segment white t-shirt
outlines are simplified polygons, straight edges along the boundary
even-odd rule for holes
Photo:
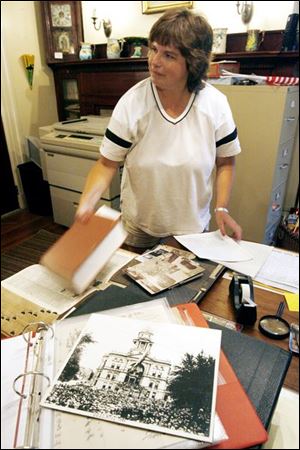
[[[208,83],[198,94],[192,94],[184,112],[175,119],[171,117],[164,111],[155,87],[149,78],[140,82],[124,94],[115,107],[100,149],[102,155],[110,160],[124,162],[124,166],[121,185],[121,206],[124,219],[151,235],[160,237],[201,232],[207,227],[210,219],[209,205],[212,197],[213,173],[216,157],[229,157],[240,153],[240,146],[230,108],[226,98],[222,93]]]

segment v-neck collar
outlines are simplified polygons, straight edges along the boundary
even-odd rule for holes
[[[175,118],[171,117],[165,110],[163,107],[161,102],[155,85],[151,82],[151,87],[155,101],[159,110],[164,119],[171,123],[175,125],[181,121],[186,117],[190,110],[192,106],[195,99],[196,95],[195,93],[192,93],[186,107],[182,113],[181,114],[181,115]]]

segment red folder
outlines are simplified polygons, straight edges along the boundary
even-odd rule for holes
[[[250,447],[261,444],[267,441],[268,435],[250,400],[223,352],[221,350],[219,371],[225,383],[218,385],[216,408],[229,439],[208,448],[215,449],[241,449]],[[209,327],[197,305],[193,304],[183,304],[176,306],[182,317],[187,324],[203,327]]]

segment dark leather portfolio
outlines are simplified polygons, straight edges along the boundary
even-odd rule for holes
[[[222,348],[241,383],[252,402],[260,418],[266,429],[269,427],[276,404],[288,369],[291,361],[292,354],[284,349],[238,332],[222,327],[212,322],[208,322],[210,328],[218,329],[222,330]]]
[[[146,291],[139,286],[131,282],[130,286],[123,288],[113,285],[110,286],[104,290],[94,291],[88,297],[84,299],[82,303],[70,316],[85,314],[102,311],[109,309],[120,307],[153,300],[159,298],[167,298],[169,305],[174,306],[178,304],[189,302],[195,294],[195,290],[191,288],[186,284],[163,292],[155,295],[148,294]]]

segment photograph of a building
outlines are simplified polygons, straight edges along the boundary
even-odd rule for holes
[[[197,440],[211,442],[213,437],[217,381],[221,335],[220,331],[203,328],[162,323],[154,323],[140,320],[94,314],[89,320],[63,366],[42,401],[42,406],[87,416]]]
[[[112,352],[104,356],[101,363],[92,380],[95,387],[116,392],[120,391],[119,383],[126,384],[131,396],[142,395],[146,397],[157,400],[168,400],[167,386],[167,382],[173,370],[170,362],[156,359],[151,356],[151,349],[153,345],[152,336],[151,332],[146,330],[138,333],[138,337],[133,340],[134,347],[127,353],[122,353]],[[141,392],[137,394],[138,387]]]

